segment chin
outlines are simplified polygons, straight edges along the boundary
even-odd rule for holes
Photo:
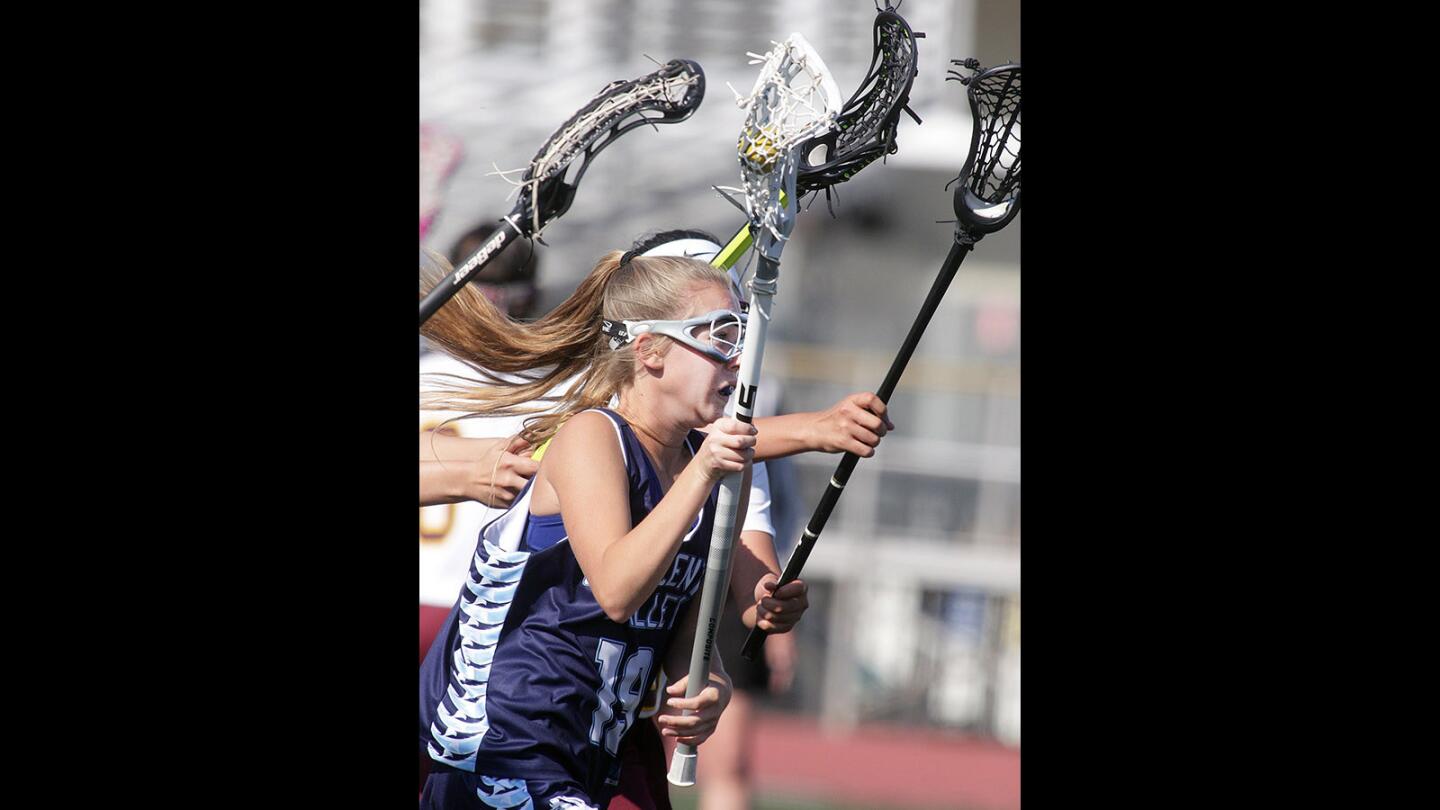
[[[725,416],[725,403],[721,402],[716,404],[707,404],[707,406],[701,409],[700,413],[702,420],[701,425],[708,425]]]

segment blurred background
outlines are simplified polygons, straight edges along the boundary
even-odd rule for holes
[[[805,569],[813,605],[795,632],[799,656],[792,690],[760,698],[752,764],[758,808],[1007,808],[1019,806],[1020,682],[1020,234],[1024,214],[968,254],[889,404],[897,429],[857,468]],[[727,83],[748,94],[758,70],[746,57],[798,30],[825,59],[845,98],[856,90],[870,62],[873,0],[421,0],[420,11],[421,244],[447,255],[460,236],[511,211],[510,186],[492,172],[522,168],[554,129],[611,80],[637,78],[672,58],[693,58],[706,71],[706,98],[690,120],[626,134],[594,160],[568,212],[548,228],[537,250],[541,313],[563,300],[603,253],[656,230],[700,227],[728,240],[744,216],[709,188],[739,185],[734,146],[743,116]],[[821,195],[800,218],[784,255],[761,388],[782,412],[824,410],[846,393],[878,388],[953,240],[951,193],[944,188],[963,164],[972,126],[962,84],[944,81],[949,60],[973,56],[987,67],[1021,58],[1019,0],[906,0],[897,9],[922,38],[911,105],[924,123],[901,117],[898,153],[838,187],[833,219]],[[451,607],[487,509],[474,503],[421,509],[421,607]],[[775,504],[782,565],[840,457],[808,453],[790,462],[793,495]],[[675,790],[676,808],[694,807],[693,791]],[[441,415],[421,412],[422,428]]]

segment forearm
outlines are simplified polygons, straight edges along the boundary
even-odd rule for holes
[[[420,431],[420,461],[476,461],[495,448],[495,445],[506,442],[507,438],[466,438],[435,431]]]
[[[466,473],[467,464],[462,462],[420,461],[420,507],[466,501],[465,487],[468,477]]]
[[[758,581],[766,573],[780,574],[771,532],[748,529],[744,528],[750,498],[754,491],[752,481],[754,464],[747,466],[738,513],[741,525],[737,527],[737,533],[729,577],[730,589],[728,596],[736,606],[746,627],[753,629],[757,616],[754,593]]]
[[[818,449],[815,438],[814,423],[817,417],[816,413],[803,412],[760,418],[755,421],[757,432],[756,436],[755,461],[762,461],[774,459]]]
[[[729,597],[735,601],[742,622],[747,629],[754,629],[757,619],[758,610],[754,595],[757,584],[766,573],[780,576],[780,567],[772,536],[768,532],[746,531],[741,534],[740,544],[735,553],[730,579],[731,585]]]

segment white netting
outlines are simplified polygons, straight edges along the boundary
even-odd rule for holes
[[[751,64],[764,63],[750,96],[737,98],[738,103],[748,111],[737,146],[747,215],[754,225],[765,228],[778,239],[786,239],[789,228],[780,201],[780,191],[789,183],[791,196],[800,143],[834,129],[842,100],[834,80],[824,63],[802,36],[796,33],[764,55],[750,53]]]

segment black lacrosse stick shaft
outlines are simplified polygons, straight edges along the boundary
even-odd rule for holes
[[[517,212],[512,212],[512,216],[501,221],[501,226],[480,249],[432,289],[420,302],[419,315],[419,325],[423,326],[430,317],[456,294],[471,278],[477,274],[497,256],[524,235],[513,223],[521,209],[517,206]]]
[[[937,308],[966,254],[971,250],[976,238],[960,230],[901,348],[876,394],[881,401],[887,403]],[[788,561],[777,586],[793,581],[798,577],[843,491],[859,459],[857,455],[847,452],[839,463],[803,534]],[[767,633],[757,627],[749,632],[741,651],[744,658],[753,661],[764,642]]]

